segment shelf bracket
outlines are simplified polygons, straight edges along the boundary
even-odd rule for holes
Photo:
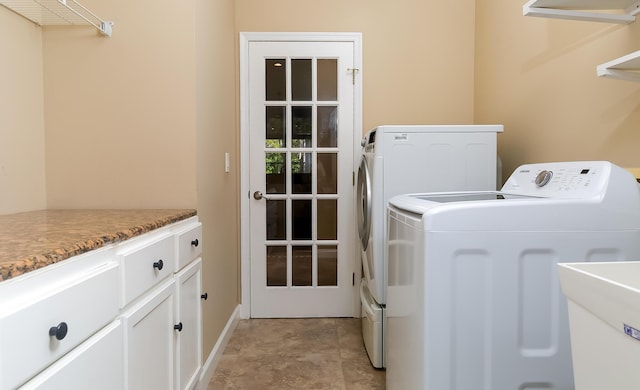
[[[636,16],[636,15],[640,14],[640,1],[636,1],[636,2],[632,4],[626,9],[625,10],[625,14]]]
[[[112,28],[114,24],[112,21],[101,21],[99,27],[97,27],[101,34],[106,35],[104,36],[111,37],[112,35]]]

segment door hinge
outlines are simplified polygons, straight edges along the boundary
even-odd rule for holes
[[[352,74],[352,84],[355,85],[355,83],[356,73],[359,72],[359,68],[350,68],[346,69]]]
[[[355,186],[355,173],[356,172],[352,171],[352,186]]]
[[[355,286],[355,273],[352,273],[352,286]]]

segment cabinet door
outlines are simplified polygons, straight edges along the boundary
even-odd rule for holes
[[[176,350],[176,389],[190,389],[194,386],[198,379],[202,362],[202,351],[201,346],[202,330],[201,307],[201,259],[198,258],[176,275],[178,302],[178,311],[177,322],[182,323],[182,329],[178,335],[178,344]]]
[[[24,385],[20,390],[40,389],[38,390],[79,389],[108,390],[124,388],[124,365],[123,361],[124,353],[123,329],[120,320],[110,324],[59,360],[36,377]]]
[[[174,344],[177,332],[174,328],[174,287],[173,277],[152,291],[123,315],[122,320],[125,325],[126,360],[126,382],[129,390],[153,390],[172,389],[174,381],[174,366],[173,362],[174,354]]]

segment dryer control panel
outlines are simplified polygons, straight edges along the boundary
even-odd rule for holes
[[[503,192],[534,196],[568,198],[587,198],[602,195],[607,191],[607,187],[612,175],[613,168],[622,169],[606,161],[588,161],[586,162],[566,162],[531,164],[522,165],[515,170],[502,188]],[[635,182],[635,178],[629,173],[625,180],[631,180]],[[625,175],[621,174],[623,179]]]

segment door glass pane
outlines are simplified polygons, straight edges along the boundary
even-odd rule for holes
[[[322,246],[318,246],[318,286],[337,286],[337,267],[338,263],[337,254],[337,245],[330,245]]]
[[[284,194],[286,191],[286,153],[266,153],[265,158],[266,188],[266,194]]]
[[[317,199],[317,240],[337,240],[337,199]]]
[[[337,101],[337,59],[317,59],[317,100],[322,101]]]
[[[266,224],[267,240],[286,240],[286,200],[266,200]]]
[[[286,59],[267,59],[265,62],[265,81],[266,101],[282,101],[286,100]]]
[[[337,153],[318,153],[317,156],[318,161],[317,176],[317,190],[319,194],[337,194]]]
[[[297,101],[310,101],[312,98],[312,63],[311,59],[291,59],[291,86],[292,100]]]
[[[292,106],[292,147],[308,148],[312,147],[312,106]]]
[[[270,148],[281,148],[286,147],[286,107],[282,106],[266,106],[266,134],[265,147]]]
[[[312,170],[313,168],[312,153],[291,153],[292,188],[292,193],[297,194],[311,194],[312,190]]]
[[[266,251],[267,257],[266,261],[267,271],[267,277],[266,286],[287,286],[287,246],[267,246]]]
[[[292,286],[312,286],[312,246],[292,246]]]
[[[337,147],[337,106],[319,106],[317,109],[317,126],[318,138],[317,143],[318,147]]]
[[[312,237],[312,200],[292,200],[292,236],[293,240],[310,240]]]

